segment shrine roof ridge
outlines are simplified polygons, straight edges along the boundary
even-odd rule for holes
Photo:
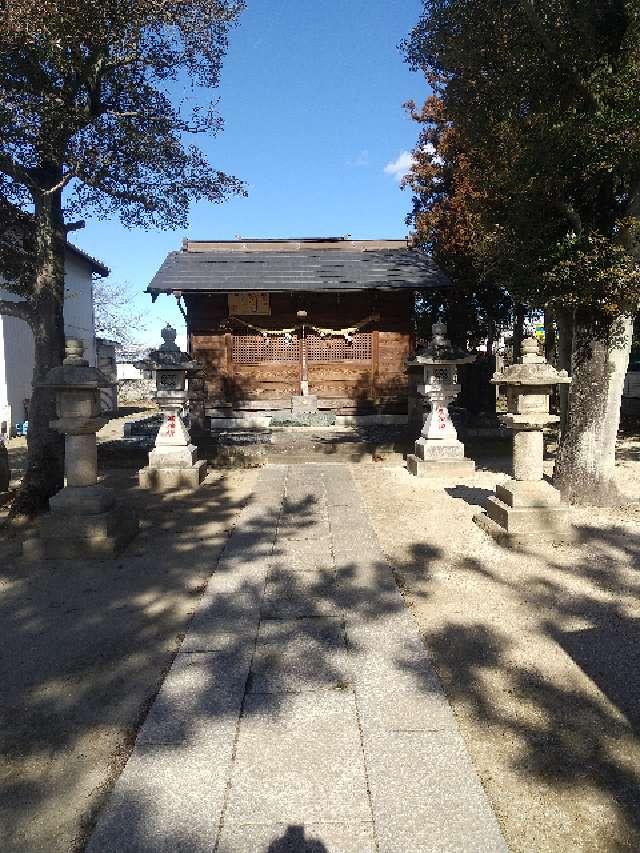
[[[147,288],[154,297],[161,293],[194,292],[235,292],[239,291],[298,292],[346,291],[376,289],[430,289],[449,285],[449,280],[428,255],[420,248],[409,248],[404,240],[384,240],[358,241],[341,238],[322,238],[323,244],[312,238],[306,241],[273,241],[269,247],[263,240],[249,241],[186,241],[183,249],[169,254]]]

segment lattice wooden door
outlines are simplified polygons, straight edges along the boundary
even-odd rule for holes
[[[298,364],[301,388],[306,387],[312,394],[314,389],[304,385],[308,380],[307,366],[333,365],[340,364],[371,363],[373,358],[373,335],[369,333],[354,333],[348,341],[344,337],[324,336],[314,333],[296,336],[274,335],[234,335],[232,340],[231,357],[233,363],[247,366],[272,364],[277,370],[277,365]]]

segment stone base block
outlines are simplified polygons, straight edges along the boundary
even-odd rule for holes
[[[180,446],[160,445],[155,447],[149,454],[149,468],[189,468],[196,464],[197,460],[197,449],[195,445],[190,444],[186,446]]]
[[[447,443],[435,440],[428,440],[420,439],[415,442],[414,453],[418,458],[426,461],[433,460],[456,459],[464,459],[464,445],[459,441]]]
[[[139,487],[152,491],[161,492],[186,489],[195,489],[203,482],[207,473],[207,464],[205,460],[199,460],[192,466],[180,468],[172,467],[163,467],[155,468],[148,466],[139,471]]]
[[[116,504],[106,512],[83,516],[79,506],[76,514],[54,511],[42,517],[38,526],[38,535],[23,542],[23,555],[28,559],[103,559],[112,557],[118,553],[137,535],[139,527],[138,517],[130,506]]]
[[[215,418],[210,418],[210,426],[212,433],[217,430],[246,429],[265,429],[270,427],[272,420],[271,416],[250,415],[245,417]]]
[[[499,543],[512,545],[532,543],[537,541],[566,542],[574,541],[575,535],[570,520],[570,511],[568,506],[561,504],[554,506],[510,506],[496,497],[489,497],[486,503],[486,513],[477,514],[473,520]]]
[[[483,512],[475,515],[472,520],[498,544],[505,547],[520,547],[530,545],[535,542],[542,540],[556,544],[571,543],[577,540],[574,529],[570,526],[568,532],[551,536],[544,536],[538,533],[528,533],[508,532]]]
[[[304,396],[300,395],[291,397],[291,412],[293,417],[297,417],[305,415],[318,413],[317,396],[309,395]]]
[[[548,482],[543,480],[533,481],[517,481],[512,480],[496,486],[496,495],[499,500],[511,507],[517,508],[524,507],[558,507],[561,503],[561,493]]]
[[[80,515],[85,516],[105,513],[115,506],[115,497],[111,490],[99,485],[89,486],[67,486],[49,499],[49,507],[52,513],[57,517],[61,515],[72,516]]]
[[[407,469],[413,476],[422,477],[441,477],[445,478],[449,477],[468,476],[474,473],[475,469],[475,462],[467,458],[453,458],[431,459],[425,460],[420,458],[414,454],[407,455]]]
[[[336,415],[335,424],[338,427],[360,427],[384,425],[390,426],[394,425],[403,426],[408,424],[408,416],[405,414],[375,414],[373,415]]]

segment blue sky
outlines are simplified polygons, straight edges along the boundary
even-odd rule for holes
[[[391,165],[414,146],[419,128],[403,112],[402,103],[410,98],[420,103],[427,94],[424,78],[409,69],[396,46],[418,20],[421,7],[419,0],[338,0],[320,3],[309,0],[247,0],[247,8],[230,34],[230,45],[217,95],[225,128],[216,138],[199,140],[213,165],[246,181],[249,195],[218,205],[197,204],[193,209],[189,231],[160,232],[124,229],[117,221],[89,221],[85,229],[72,235],[76,245],[106,262],[115,281],[128,283],[135,294],[135,307],[146,314],[147,329],[138,335],[143,342],[159,343],[159,329],[168,321],[183,331],[185,325],[171,297],[160,297],[154,305],[143,291],[168,252],[180,247],[183,237],[199,239],[231,239],[235,237],[295,237],[351,234],[354,238],[403,237],[408,230],[403,220],[411,203],[408,191],[401,192]]]

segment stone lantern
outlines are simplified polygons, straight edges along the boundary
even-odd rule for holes
[[[136,364],[146,378],[154,378],[156,386],[155,400],[161,410],[163,418],[153,449],[149,455],[149,465],[139,471],[139,481],[142,488],[160,491],[198,487],[206,476],[207,468],[206,460],[197,460],[197,449],[191,442],[189,433],[182,417],[185,409],[188,395],[186,385],[187,377],[198,369],[188,354],[181,351],[176,344],[176,330],[168,324],[161,332],[163,343],[157,350],[152,350],[147,359]]]
[[[82,340],[66,339],[64,364],[49,371],[41,385],[55,391],[57,419],[50,422],[51,428],[65,435],[65,487],[49,500],[50,512],[40,518],[37,536],[24,542],[24,555],[33,558],[79,558],[112,556],[133,538],[138,530],[138,520],[131,507],[126,507],[116,500],[111,490],[97,483],[97,452],[96,433],[108,419],[100,417],[100,389],[112,383],[96,368],[91,367],[83,356],[84,344]]]
[[[507,541],[534,538],[566,539],[570,534],[569,509],[561,500],[560,492],[543,478],[544,428],[559,421],[559,416],[549,414],[549,398],[553,385],[571,383],[566,371],[558,371],[538,353],[538,342],[533,336],[523,340],[520,360],[493,376],[492,383],[507,388],[507,414],[500,419],[513,430],[512,479],[503,485],[497,485],[495,497],[489,497],[485,505],[486,512],[475,516],[474,521],[498,540]]]
[[[432,340],[425,352],[416,356],[414,360],[407,362],[410,367],[419,366],[423,372],[423,383],[416,387],[420,395],[428,398],[431,408],[430,412],[426,415],[420,437],[415,443],[414,453],[407,456],[407,465],[409,472],[418,477],[471,473],[475,470],[475,463],[464,456],[464,444],[459,440],[449,413],[449,405],[457,396],[461,389],[458,379],[458,365],[475,361],[475,354],[454,350],[446,336],[447,326],[443,323],[435,323],[432,327]]]

